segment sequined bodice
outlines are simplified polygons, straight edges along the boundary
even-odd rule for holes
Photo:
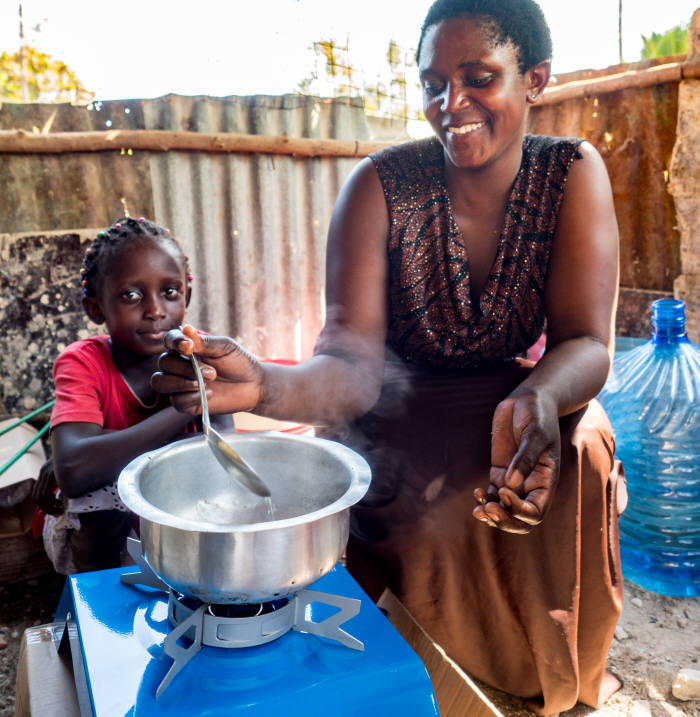
[[[469,260],[463,238],[454,216],[444,178],[444,159],[441,144],[433,138],[391,147],[371,156],[382,184],[389,212],[390,232],[388,247],[389,275],[389,303],[388,346],[402,358],[417,365],[450,368],[466,367],[522,354],[537,340],[544,326],[544,290],[549,259],[567,174],[574,159],[580,156],[578,148],[582,140],[525,135],[522,164],[510,194],[494,262],[477,306],[471,297]]]

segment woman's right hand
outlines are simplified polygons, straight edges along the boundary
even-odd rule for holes
[[[195,353],[201,360],[201,367],[207,390],[208,407],[211,414],[254,410],[262,399],[263,370],[259,361],[231,338],[199,334],[191,325],[186,325],[181,329],[170,330],[165,337],[165,345],[170,350],[159,358],[159,371],[153,374],[151,381],[153,388],[162,393],[170,394],[172,404],[177,410],[195,415],[201,412],[201,402],[197,383],[188,357]]]

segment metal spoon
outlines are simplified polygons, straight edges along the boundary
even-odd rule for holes
[[[192,363],[199,387],[202,405],[202,419],[203,429],[210,447],[221,466],[229,472],[238,482],[256,495],[267,498],[272,495],[264,482],[253,469],[224,439],[215,429],[211,427],[210,422],[205,386],[200,366],[195,356],[191,354],[190,359]]]

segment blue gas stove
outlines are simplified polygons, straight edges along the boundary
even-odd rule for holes
[[[340,563],[335,568],[290,600],[255,607],[247,616],[242,606],[204,606],[157,587],[136,583],[132,567],[69,576],[56,615],[55,640],[71,651],[81,717],[203,716],[259,716],[283,713],[288,717],[350,717],[439,716],[431,680],[421,660]]]

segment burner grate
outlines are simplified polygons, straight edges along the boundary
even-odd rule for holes
[[[359,613],[361,600],[303,588],[288,598],[255,605],[214,605],[203,603],[181,595],[165,584],[147,564],[140,549],[140,541],[129,538],[127,548],[141,571],[121,575],[121,581],[132,585],[148,585],[168,592],[168,618],[174,628],[164,639],[164,651],[174,662],[156,690],[156,698],[160,696],[186,664],[205,646],[224,648],[242,648],[265,644],[278,638],[290,630],[312,634],[338,643],[352,649],[364,651],[364,644],[341,628],[343,624]],[[337,611],[321,620],[314,621],[312,606],[315,603],[336,607]],[[254,614],[244,616],[229,616],[237,611],[249,611]],[[191,643],[185,647],[180,643],[182,637]]]

